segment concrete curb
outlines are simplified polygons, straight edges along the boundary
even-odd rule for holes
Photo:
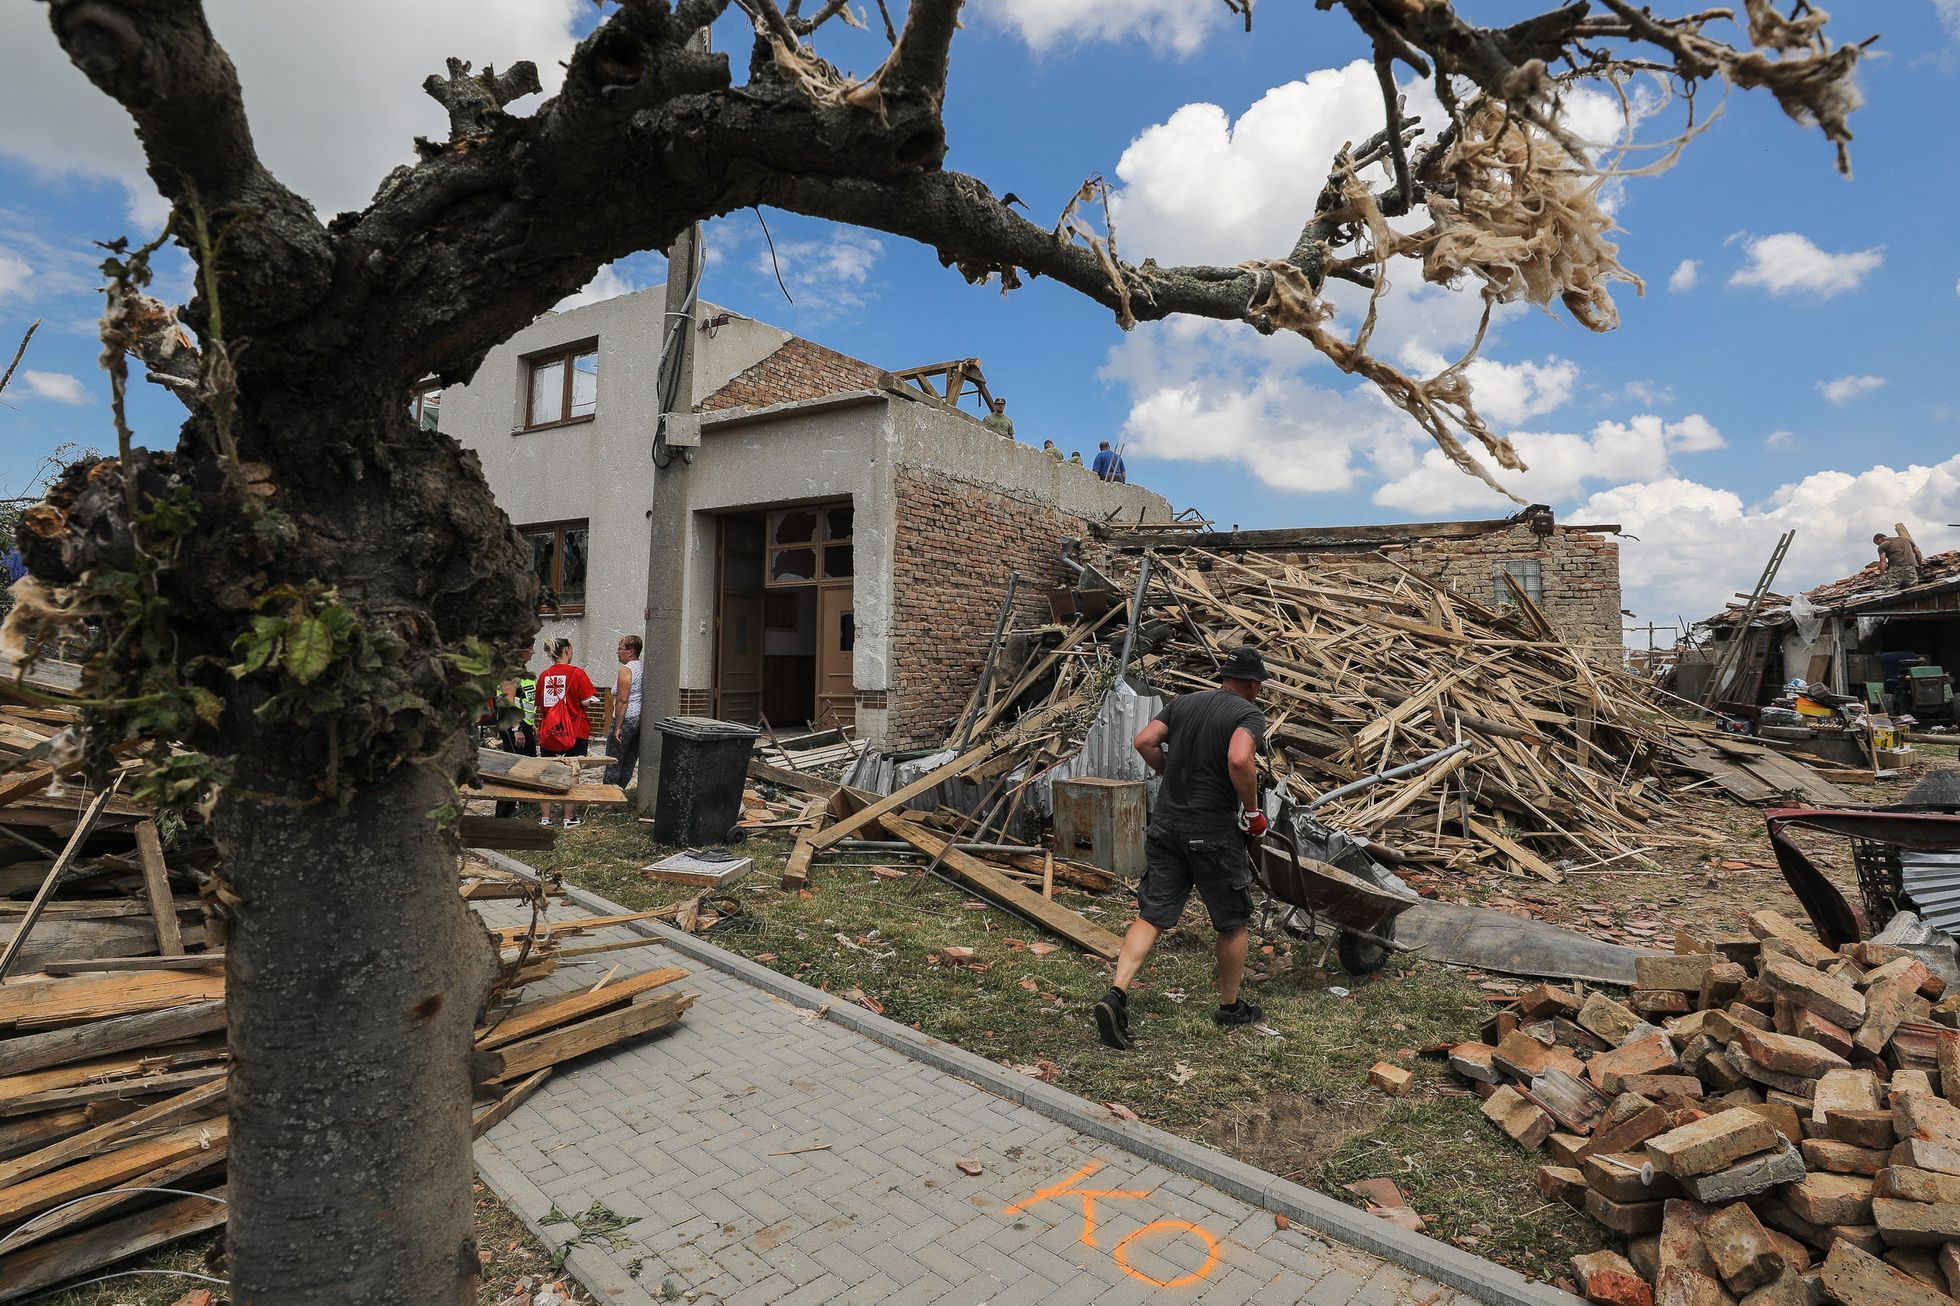
[[[1142,1123],[1118,1120],[1100,1105],[926,1035],[657,921],[634,921],[622,926],[662,941],[677,952],[807,1010],[827,1009],[824,1016],[889,1048],[1030,1109],[1047,1118],[1217,1188],[1241,1200],[1462,1291],[1494,1306],[1580,1306],[1582,1300],[1446,1243],[1404,1230],[1400,1226],[1193,1142]],[[563,894],[594,914],[622,915],[631,909],[568,884]],[[535,868],[496,852],[473,849],[476,855],[510,873],[537,880]]]

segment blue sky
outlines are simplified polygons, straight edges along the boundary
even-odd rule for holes
[[[1948,232],[1960,184],[1942,133],[1960,112],[1960,0],[1841,0],[1830,28],[1839,40],[1883,34],[1859,76],[1867,104],[1853,117],[1855,180],[1839,178],[1821,134],[1790,122],[1765,96],[1736,94],[1670,173],[1614,184],[1622,262],[1648,282],[1644,298],[1619,288],[1620,329],[1599,336],[1533,309],[1504,310],[1473,378],[1494,425],[1515,436],[1533,471],[1505,482],[1572,519],[1623,523],[1626,601],[1643,619],[1695,618],[1753,580],[1778,532],[1798,535],[1781,587],[1819,583],[1865,563],[1872,532],[1905,519],[1926,549],[1959,547],[1960,404],[1953,392],[1960,261]],[[970,286],[905,240],[768,213],[793,305],[778,291],[753,213],[711,223],[706,296],[886,367],[978,355],[1025,436],[1091,452],[1100,438],[1126,444],[1132,476],[1223,524],[1262,527],[1503,515],[1511,506],[1439,462],[1414,426],[1292,337],[1264,340],[1229,324],[1155,324],[1125,335],[1099,306],[1041,280],[1009,296]],[[974,0],[957,44],[948,107],[950,164],[1022,196],[1038,219],[1053,218],[1085,176],[1103,173],[1117,190],[1118,235],[1126,257],[1230,262],[1284,253],[1337,145],[1378,127],[1361,43],[1341,17],[1268,0],[1248,36],[1215,0]],[[59,59],[39,3],[0,3],[0,337],[8,350],[35,316],[44,326],[0,406],[0,484],[17,494],[56,445],[107,443],[106,387],[94,359],[94,240],[153,230],[161,215],[118,114]],[[416,133],[439,134],[442,113],[415,88],[444,54],[552,66],[594,11],[580,0],[428,0],[406,7],[365,0],[307,8],[209,0],[213,26],[235,56],[267,161],[326,211],[359,205]],[[1455,358],[1476,322],[1475,296],[1424,288],[1410,267],[1395,273],[1375,352],[1412,368]],[[864,73],[882,58],[883,36],[830,25],[819,46],[835,64]],[[133,408],[140,439],[168,443],[177,420],[163,396],[139,392]],[[603,273],[592,295],[658,283],[663,261],[643,254]],[[1469,0],[1470,16],[1506,22],[1539,6]],[[1666,138],[1681,122],[1678,104],[1641,124],[1644,139]],[[744,33],[729,19],[716,41],[738,50]],[[171,262],[162,283],[181,296],[185,272]]]

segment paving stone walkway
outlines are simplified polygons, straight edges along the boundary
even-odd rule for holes
[[[618,1245],[576,1246],[569,1265],[603,1303],[661,1302],[663,1280],[700,1303],[936,1303],[997,1306],[1151,1302],[1311,1303],[1315,1306],[1470,1306],[1472,1297],[1296,1227],[1280,1231],[1272,1214],[1001,1097],[656,944],[564,965],[540,990],[587,988],[616,963],[624,974],[665,965],[685,966],[696,1001],[679,1027],[562,1070],[477,1144],[478,1173],[535,1228],[550,1210],[583,1213],[595,1201],[636,1220]],[[528,913],[485,903],[493,924],[522,924]],[[555,1246],[572,1234],[569,1224],[541,1230]],[[982,1174],[963,1174],[959,1159],[978,1160]],[[588,913],[554,906],[556,919]]]

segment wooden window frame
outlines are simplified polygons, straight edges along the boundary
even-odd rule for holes
[[[426,397],[432,394],[439,395],[447,388],[438,381],[430,380],[412,388],[411,392],[410,415],[420,430],[425,407]],[[437,403],[438,421],[434,429],[440,432],[440,402]]]
[[[518,533],[528,541],[535,537],[549,533],[553,539],[551,593],[563,593],[564,538],[567,531],[582,530],[588,537],[587,556],[588,571],[587,582],[589,589],[591,556],[589,545],[591,530],[589,519],[569,519],[560,521],[522,525],[517,527]],[[584,599],[574,603],[561,603],[555,606],[546,601],[545,595],[540,594],[539,615],[564,617],[581,616],[585,613],[587,605]]]
[[[855,565],[851,577],[825,577],[824,572],[825,549],[830,546],[855,544],[855,500],[847,497],[770,509],[765,515],[764,542],[764,583],[766,589],[790,589],[829,583],[843,583],[855,580]],[[811,541],[778,545],[774,543],[777,519],[788,512],[812,512],[818,519]],[[778,553],[809,549],[815,556],[814,575],[802,580],[775,580],[775,564]],[[830,510],[841,506],[853,508],[852,535],[834,538],[828,535]]]
[[[597,413],[598,341],[597,336],[521,356],[522,387],[518,432],[523,433],[560,428],[595,421]],[[562,386],[557,419],[532,423],[532,399],[538,370],[557,362],[564,363]],[[587,354],[595,356],[595,374],[594,413],[570,417],[575,369],[574,360]]]

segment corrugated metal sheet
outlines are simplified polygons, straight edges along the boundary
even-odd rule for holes
[[[1109,691],[1085,738],[1082,749],[1037,780],[1031,787],[1025,805],[1044,815],[1052,814],[1052,782],[1086,777],[1146,781],[1150,798],[1154,800],[1161,779],[1149,771],[1131,743],[1137,734],[1162,711],[1166,700],[1156,695],[1139,695],[1121,682]]]
[[[1901,879],[1906,893],[1919,908],[1919,914],[1925,923],[1950,933],[1960,934],[1960,853],[1946,853],[1902,850],[1900,854]]]

